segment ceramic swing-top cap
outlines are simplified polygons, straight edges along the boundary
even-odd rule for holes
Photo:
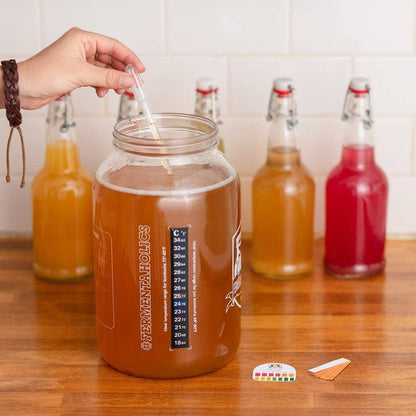
[[[218,80],[211,78],[199,78],[197,81],[197,90],[198,92],[207,94],[211,92],[212,91],[218,91]]]
[[[349,85],[349,89],[353,92],[368,92],[370,87],[371,87],[371,83],[370,79],[362,77],[354,77],[356,78],[352,78]]]
[[[281,78],[275,78],[273,82],[273,91],[279,94],[289,94],[291,91],[291,89],[294,89],[293,84],[294,84],[293,79],[284,77],[279,77]]]

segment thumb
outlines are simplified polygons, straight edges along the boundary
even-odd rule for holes
[[[85,68],[82,75],[82,86],[102,87],[108,89],[124,89],[132,87],[134,83],[133,77],[125,72],[117,70],[110,68],[104,68],[96,66],[90,64],[86,64]]]

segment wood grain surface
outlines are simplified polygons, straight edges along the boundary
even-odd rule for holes
[[[237,357],[225,368],[203,376],[176,380],[154,380],[131,377],[113,370],[100,357],[95,338],[94,297],[94,278],[71,284],[53,284],[34,279],[31,268],[32,253],[30,241],[2,239],[0,245],[0,416],[37,415],[43,416],[62,415],[267,415],[348,415],[416,416],[416,242],[387,242],[387,269],[385,274],[365,280],[339,280],[322,272],[323,243],[318,241],[315,248],[316,264],[313,275],[292,281],[272,281],[252,275],[249,268],[250,242],[244,242],[242,342]],[[251,379],[253,367],[265,362],[280,362],[290,364],[297,369],[297,379],[294,383],[256,382]],[[309,375],[308,369],[341,357],[349,358],[352,362],[335,381],[325,381]]]

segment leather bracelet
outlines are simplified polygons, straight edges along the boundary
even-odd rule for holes
[[[10,132],[7,144],[6,162],[7,168],[6,181],[10,183],[10,144],[14,129],[16,128],[19,133],[21,144],[23,168],[22,177],[20,187],[24,187],[25,183],[25,167],[26,163],[23,136],[20,126],[22,122],[22,115],[20,111],[20,105],[18,81],[19,80],[16,61],[13,59],[1,62],[3,73],[3,83],[5,102],[6,114],[10,127]]]

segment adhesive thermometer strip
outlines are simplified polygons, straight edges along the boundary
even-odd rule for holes
[[[253,380],[258,381],[284,382],[292,382],[296,380],[296,372],[295,368],[287,364],[277,363],[266,363],[258,366],[254,368],[252,376]]]

